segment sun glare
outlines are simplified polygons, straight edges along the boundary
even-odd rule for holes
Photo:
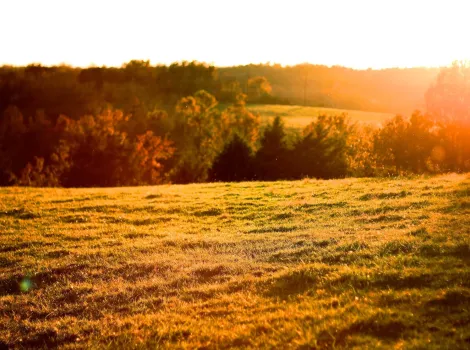
[[[23,65],[36,62],[48,65],[63,63],[79,66],[99,65],[118,66],[132,59],[148,59],[153,63],[168,63],[185,60],[197,60],[221,66],[270,62],[291,65],[306,62],[329,65],[342,65],[355,68],[372,68],[446,65],[456,59],[470,58],[470,47],[462,44],[464,35],[470,31],[470,23],[466,18],[465,1],[434,2],[384,1],[291,1],[287,2],[257,1],[144,1],[95,1],[87,0],[75,3],[56,0],[35,1],[19,0],[2,3],[1,8],[5,15],[0,24],[2,36],[2,54],[0,64]]]
[[[0,0],[0,349],[267,349],[394,349],[470,349],[470,77],[469,12],[465,1],[371,0],[80,0]]]

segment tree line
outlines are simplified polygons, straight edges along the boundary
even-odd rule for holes
[[[184,64],[174,66],[181,78],[167,78],[158,89],[164,90],[168,100],[161,109],[151,102],[155,97],[145,89],[148,76],[145,68],[139,78],[140,67],[149,67],[146,63],[139,62],[130,64],[136,71],[126,77],[123,71],[110,76],[103,76],[101,82],[80,75],[83,70],[75,71],[76,78],[84,81],[85,87],[101,90],[102,95],[94,101],[83,87],[78,92],[60,76],[70,74],[70,69],[35,67],[15,68],[20,78],[30,81],[25,85],[19,84],[17,78],[1,80],[1,88],[9,94],[1,95],[3,112],[0,121],[0,185],[53,186],[77,187],[90,186],[118,186],[215,181],[235,181],[316,178],[339,178],[349,176],[378,176],[414,173],[461,172],[470,170],[470,66],[460,63],[443,69],[426,93],[427,112],[414,112],[409,118],[397,116],[378,128],[351,123],[345,115],[319,117],[300,132],[285,128],[282,119],[278,117],[263,128],[259,116],[250,112],[246,105],[249,100],[270,97],[269,81],[260,76],[250,84],[249,95],[235,89],[226,95],[216,95],[208,91],[216,80],[202,77],[197,83],[190,79],[192,86],[180,85],[171,79],[188,79]],[[52,74],[65,84],[57,86],[42,79],[42,75]],[[192,64],[191,69],[211,72],[210,66]],[[109,83],[112,79],[126,81],[122,86]],[[32,78],[25,70],[31,70],[40,77]],[[231,96],[219,103],[216,96]],[[77,104],[76,96],[82,96],[83,105]],[[119,109],[110,104],[116,99]],[[207,83],[208,90],[198,88]],[[164,74],[172,74],[167,66]],[[53,98],[47,94],[50,87]],[[173,107],[167,106],[174,99]]]
[[[304,105],[378,112],[397,113],[409,115],[416,109],[425,109],[424,93],[437,76],[440,68],[395,68],[376,70],[359,70],[338,66],[329,67],[321,65],[303,64],[285,67],[275,64],[252,64],[243,66],[218,68],[218,74],[223,81],[232,80],[239,81],[242,87],[246,84],[248,79],[258,76],[263,76],[270,82],[273,95],[286,100],[295,105]]]
[[[216,67],[201,63],[193,62],[176,63],[169,65],[152,66],[148,61],[133,60],[119,68],[107,67],[74,68],[67,66],[57,66],[47,67],[35,64],[24,67],[16,67],[6,66],[0,67],[0,113],[10,106],[15,106],[26,116],[32,116],[39,110],[55,121],[60,115],[65,115],[72,119],[77,119],[86,114],[95,115],[108,106],[122,110],[125,115],[150,111],[155,109],[172,110],[180,98],[193,95],[201,89],[211,93],[220,103],[229,104],[234,102],[240,93],[246,94],[248,103],[289,103],[271,95],[271,85],[264,76],[251,76],[247,81],[221,77]]]
[[[423,94],[440,71],[435,68],[422,68],[367,70],[356,70],[338,66],[331,67],[308,64],[283,67],[277,64],[262,64],[220,68],[196,62],[185,62],[153,66],[147,61],[132,60],[121,67],[102,67],[74,68],[66,66],[45,67],[35,63],[26,67],[0,66],[0,112],[10,105],[15,105],[26,115],[33,115],[37,109],[43,109],[51,118],[63,114],[75,119],[87,113],[97,113],[104,103],[122,110],[125,114],[133,112],[136,105],[151,109],[157,108],[172,109],[179,98],[192,95],[197,91],[204,90],[212,94],[222,104],[233,103],[239,93],[247,94],[247,103],[261,103],[296,104],[316,106],[409,114],[416,108],[425,108]]]

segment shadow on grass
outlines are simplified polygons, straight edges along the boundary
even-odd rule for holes
[[[285,274],[268,281],[264,281],[261,286],[264,291],[264,295],[268,297],[277,298],[283,300],[295,295],[302,294],[310,290],[318,287],[327,275],[335,270],[335,269],[328,267],[322,268],[314,268],[291,271]]]
[[[339,346],[344,346],[348,343],[348,338],[354,335],[366,335],[387,341],[394,341],[401,338],[406,338],[406,332],[415,329],[413,323],[408,320],[394,318],[389,315],[381,314],[379,313],[373,317],[356,321],[349,327],[337,330],[325,330],[320,333],[317,338],[317,346],[321,349],[328,349],[335,348]]]
[[[8,217],[12,218],[25,220],[36,219],[41,217],[40,215],[27,210],[23,208],[19,209],[13,209],[4,211],[0,211],[0,217]]]
[[[53,269],[35,274],[30,276],[26,275],[18,275],[3,279],[0,280],[0,296],[20,294],[21,293],[45,287],[65,278],[72,279],[75,281],[83,281],[85,278],[81,276],[80,272],[87,266],[83,264],[73,264],[67,266]]]
[[[194,212],[194,215],[198,217],[213,216],[218,216],[222,214],[223,212],[221,209],[217,208],[210,208],[210,209],[199,211]]]
[[[404,191],[398,192],[391,192],[375,193],[371,193],[365,194],[358,198],[362,201],[367,201],[373,199],[391,199],[404,198],[409,195],[411,195],[411,192],[409,192],[402,190]]]
[[[320,241],[304,242],[300,241],[295,243],[294,245],[287,249],[279,251],[277,251],[268,258],[268,262],[298,262],[302,260],[302,258],[308,259],[311,255],[331,245],[337,243],[333,240],[318,240]]]
[[[402,290],[415,288],[419,289],[426,288],[437,289],[452,286],[470,287],[470,271],[462,272],[442,272],[436,273],[426,272],[418,273],[411,275],[406,275],[397,271],[390,272],[378,273],[369,276],[360,274],[345,274],[330,282],[327,287],[333,292],[341,293],[352,288],[356,290]]]
[[[441,209],[445,213],[449,213],[456,214],[459,212],[467,212],[470,208],[470,183],[468,179],[458,184],[458,189],[451,192],[448,197],[449,199],[449,205]]]
[[[344,201],[339,201],[341,202],[323,203],[315,203],[311,204],[307,203],[301,205],[297,207],[297,209],[308,213],[314,212],[320,210],[327,210],[337,208],[342,208],[346,207],[350,204],[349,203]]]
[[[254,233],[276,233],[291,232],[296,230],[299,229],[299,226],[295,226],[281,225],[279,226],[258,228],[247,231],[247,233],[251,234]]]
[[[68,343],[73,343],[78,339],[77,335],[73,334],[69,334],[61,332],[60,333],[54,328],[47,327],[36,332],[30,332],[27,336],[23,338],[15,344],[15,343],[10,344],[12,348],[39,349],[57,348]]]

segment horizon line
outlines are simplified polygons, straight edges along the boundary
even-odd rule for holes
[[[359,71],[376,71],[398,69],[438,69],[451,66],[455,62],[460,62],[466,60],[454,60],[449,64],[428,66],[424,65],[410,66],[392,66],[376,68],[372,67],[354,67],[337,64],[327,64],[307,62],[302,62],[294,64],[283,64],[276,62],[256,62],[227,65],[217,65],[213,62],[208,62],[196,60],[178,60],[170,63],[162,62],[153,62],[149,59],[131,59],[130,61],[125,61],[119,65],[107,65],[105,64],[99,65],[92,62],[87,65],[76,65],[66,62],[61,62],[50,64],[45,64],[41,62],[35,62],[33,61],[26,64],[18,64],[2,62],[0,63],[0,67],[12,67],[19,68],[31,66],[54,67],[66,67],[82,69],[93,68],[123,68],[127,64],[134,61],[141,62],[148,62],[151,67],[169,66],[174,64],[193,63],[203,64],[217,68],[228,68],[252,66],[263,66],[287,68],[291,68],[301,66],[314,66],[332,68],[342,68]]]

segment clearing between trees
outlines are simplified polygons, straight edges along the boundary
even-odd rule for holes
[[[315,120],[320,115],[332,116],[346,114],[350,118],[351,122],[364,125],[377,126],[383,126],[387,121],[395,116],[393,113],[386,113],[363,111],[343,109],[305,106],[285,105],[275,105],[260,104],[256,105],[248,105],[247,109],[254,113],[259,113],[263,125],[273,121],[274,117],[279,116],[284,119],[286,127],[296,129],[303,129]]]

